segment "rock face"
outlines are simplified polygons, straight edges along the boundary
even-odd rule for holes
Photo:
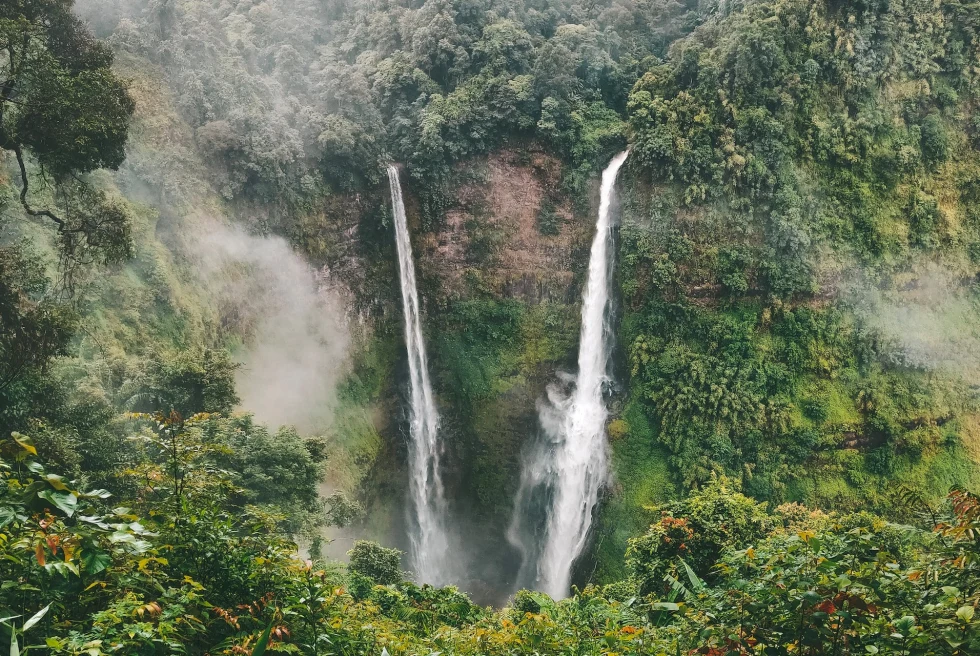
[[[420,241],[424,267],[440,282],[438,293],[451,298],[466,297],[471,291],[472,273],[478,273],[482,284],[499,299],[514,299],[530,305],[545,302],[574,303],[573,286],[575,282],[574,254],[588,244],[587,222],[574,215],[566,194],[560,192],[561,163],[542,152],[522,152],[503,150],[460,168],[464,182],[453,193],[454,202],[446,212],[444,220],[434,231],[424,234]]]

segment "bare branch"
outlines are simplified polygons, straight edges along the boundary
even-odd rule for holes
[[[20,202],[27,214],[35,217],[44,216],[54,221],[58,226],[59,232],[64,233],[67,227],[65,221],[50,211],[45,209],[37,210],[31,207],[27,199],[29,188],[29,179],[21,148],[17,145],[13,145],[12,149],[15,153],[21,174],[22,186],[20,197]]]

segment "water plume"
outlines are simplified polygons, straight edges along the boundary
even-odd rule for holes
[[[524,555],[519,581],[560,599],[568,594],[573,564],[585,549],[601,487],[608,477],[608,460],[605,428],[608,412],[603,396],[605,386],[610,382],[609,367],[612,339],[609,317],[613,262],[612,205],[617,175],[628,155],[628,150],[616,156],[603,172],[596,232],[591,248],[588,275],[583,301],[577,376],[562,375],[547,391],[547,398],[538,404],[539,418],[544,438],[524,464],[509,539]],[[542,512],[546,523],[534,536],[527,526],[528,518]]]

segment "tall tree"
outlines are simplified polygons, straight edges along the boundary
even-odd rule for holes
[[[122,208],[84,182],[80,176],[99,168],[117,169],[124,159],[128,125],[136,106],[122,81],[111,71],[112,51],[95,39],[72,12],[73,0],[4,0],[0,5],[0,148],[15,155],[21,179],[20,201],[28,216],[51,219],[57,226],[63,254],[67,264],[97,258],[107,261],[124,259],[131,249],[128,218]],[[31,154],[38,164],[37,178],[52,189],[54,207],[38,207],[33,199],[26,153]]]

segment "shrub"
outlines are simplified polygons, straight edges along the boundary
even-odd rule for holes
[[[927,116],[923,121],[921,127],[921,147],[924,160],[931,166],[936,166],[944,162],[949,158],[951,147],[950,138],[940,116],[934,113]]]
[[[399,582],[403,579],[400,567],[401,551],[393,548],[386,548],[373,541],[357,540],[350,551],[348,551],[350,571],[368,578],[381,585],[391,585]]]

